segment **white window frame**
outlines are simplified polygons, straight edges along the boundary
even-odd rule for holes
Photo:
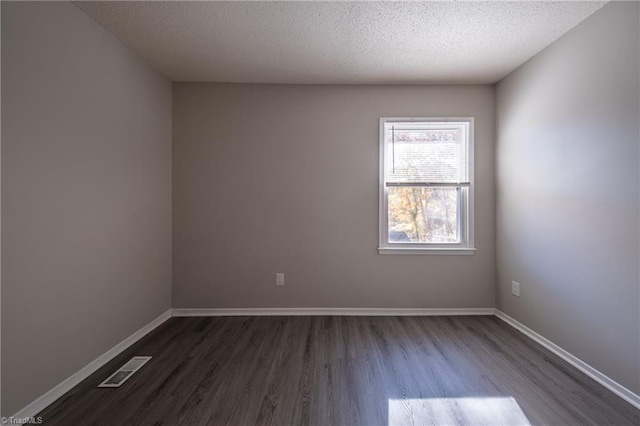
[[[405,254],[438,255],[471,255],[475,253],[474,240],[474,117],[381,117],[380,120],[379,175],[379,245],[378,250],[379,254]],[[468,147],[469,186],[455,186],[467,192],[468,196],[461,196],[458,209],[459,215],[458,228],[460,243],[424,243],[402,242],[388,242],[388,188],[385,176],[385,147],[385,126],[386,122],[469,122]]]

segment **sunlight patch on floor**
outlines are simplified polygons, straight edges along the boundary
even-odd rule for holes
[[[526,426],[531,425],[527,418],[514,398],[510,397],[469,397],[465,398],[434,398],[412,399],[388,399],[388,425],[472,425],[476,426],[485,425]]]

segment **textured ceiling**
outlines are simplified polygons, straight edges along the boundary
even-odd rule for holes
[[[102,2],[74,2],[78,7],[139,54],[172,81],[194,81],[278,83],[494,83],[603,6],[605,2],[401,2]]]

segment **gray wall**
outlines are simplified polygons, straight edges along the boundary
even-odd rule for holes
[[[606,6],[514,72],[498,84],[497,203],[498,308],[502,310],[635,392],[640,392],[639,323],[639,190],[640,92],[638,3],[616,3]],[[511,279],[521,282],[521,298],[510,296]]]
[[[2,380],[2,415],[13,414],[168,309],[171,295],[171,195],[170,191],[171,83],[154,71],[69,2],[43,4],[2,2]]]
[[[173,306],[177,308],[229,307],[493,307],[495,302],[494,127],[494,90],[492,86],[316,86],[174,83],[173,162]],[[475,116],[476,129],[476,256],[378,255],[378,170],[379,118],[383,116]],[[285,272],[285,287],[276,287],[274,273]]]

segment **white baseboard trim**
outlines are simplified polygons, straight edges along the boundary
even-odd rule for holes
[[[513,318],[498,309],[495,309],[495,314],[498,318],[552,352],[576,368],[602,385],[617,395],[640,410],[640,396],[615,381],[604,374],[578,358]]]
[[[170,309],[125,339],[84,367],[35,400],[12,416],[14,418],[22,418],[35,416],[70,390],[110,361],[170,318],[172,317]]]
[[[172,315],[176,317],[215,316],[429,316],[494,315],[495,311],[494,308],[173,308]]]

